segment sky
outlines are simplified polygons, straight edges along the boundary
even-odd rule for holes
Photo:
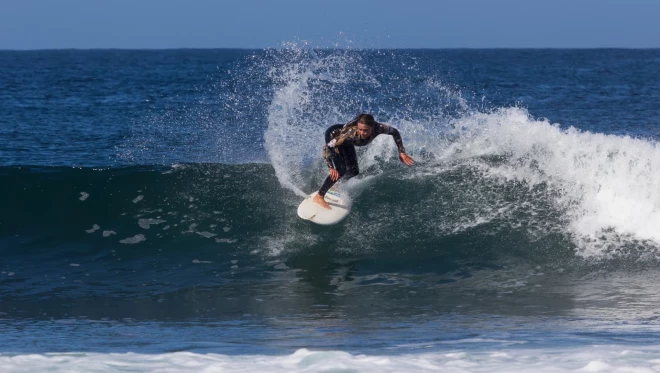
[[[660,48],[660,0],[351,0],[105,0],[0,0],[0,49],[123,48],[163,49],[168,48],[277,48],[286,43],[307,42],[311,47],[371,48]]]

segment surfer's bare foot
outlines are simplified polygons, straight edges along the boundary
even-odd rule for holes
[[[319,195],[320,194],[316,194],[313,198],[313,202],[327,209],[331,209],[330,205],[325,201],[324,197]]]

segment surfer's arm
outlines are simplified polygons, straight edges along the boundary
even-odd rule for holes
[[[336,152],[331,148],[327,145],[323,147],[324,158],[326,163],[330,171],[330,176],[333,181],[334,181],[338,180],[340,176],[339,173],[335,167],[334,161]]]
[[[354,136],[355,130],[350,130],[339,134],[335,134],[329,142],[324,146],[323,151],[324,156],[327,166],[331,169],[337,169],[334,165],[337,155],[337,148],[345,143],[351,143],[352,139]]]
[[[398,149],[399,153],[406,153],[405,148],[404,149],[402,138],[398,130],[395,128],[385,124],[380,124],[379,127],[380,131],[379,132],[383,134],[391,135],[393,138],[395,142]]]
[[[323,148],[323,156],[325,161],[328,168],[333,169],[335,168],[334,163],[335,154],[336,154],[333,148],[332,148],[327,145],[326,144]]]
[[[409,156],[408,156],[403,145],[402,137],[397,129],[388,125],[384,124],[380,124],[379,126],[381,133],[391,135],[395,142],[398,149],[399,155],[400,160],[407,165],[412,165],[415,161]]]

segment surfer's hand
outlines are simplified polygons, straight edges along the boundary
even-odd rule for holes
[[[339,172],[335,169],[331,168],[330,171],[330,176],[332,181],[337,181],[340,177]]]
[[[413,164],[414,164],[414,160],[409,156],[405,153],[400,153],[399,156],[400,160],[404,163],[409,166]]]

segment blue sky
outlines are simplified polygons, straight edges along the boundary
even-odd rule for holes
[[[364,0],[324,0],[112,0],[5,0],[0,7],[0,49],[105,48],[261,48],[282,46],[282,42],[309,41],[312,46],[325,47],[333,46],[359,48],[572,48],[588,47],[660,48],[660,0]]]

